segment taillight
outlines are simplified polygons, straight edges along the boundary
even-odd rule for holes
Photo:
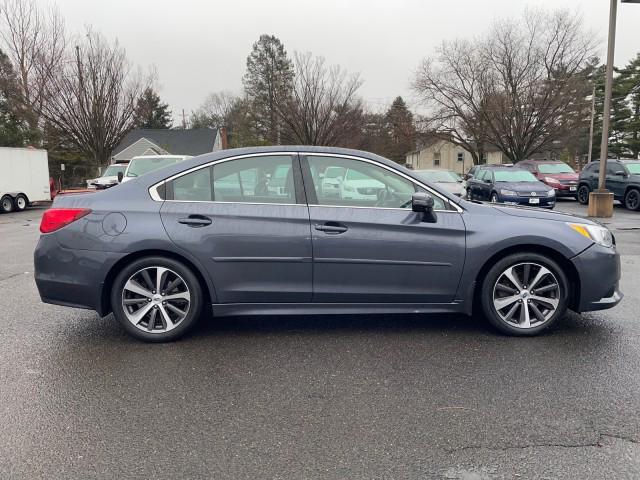
[[[45,211],[41,220],[40,229],[40,233],[50,233],[59,229],[85,216],[91,212],[91,209],[79,208],[52,208]]]

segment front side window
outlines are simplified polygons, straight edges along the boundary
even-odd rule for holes
[[[337,157],[309,156],[308,160],[317,200],[316,204],[330,206],[374,207],[383,208],[411,208],[411,198],[414,193],[419,190],[412,182],[403,177],[377,165],[362,161]],[[328,173],[338,168],[344,169],[344,177],[329,177]],[[435,209],[445,209],[444,201],[434,196]]]
[[[634,163],[629,162],[625,165],[627,169],[630,174],[640,174],[640,162]]]

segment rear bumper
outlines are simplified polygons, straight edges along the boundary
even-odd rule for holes
[[[55,234],[41,236],[34,254],[34,274],[37,287],[42,301],[46,303],[95,310],[101,316],[107,313],[102,306],[103,283],[111,267],[125,254],[87,250],[73,250],[62,248],[55,239]]]
[[[572,259],[580,278],[580,297],[576,308],[578,312],[601,310],[614,307],[623,299],[624,295],[619,289],[619,282],[621,275],[620,258],[618,252],[612,248],[606,248],[595,244]]]

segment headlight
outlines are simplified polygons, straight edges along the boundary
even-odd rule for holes
[[[551,177],[545,177],[544,180],[545,183],[560,185],[560,183],[558,180]]]
[[[517,196],[517,193],[514,191],[505,189],[501,189],[500,191],[501,195],[508,196]]]
[[[555,196],[555,191],[554,189],[550,189],[547,193],[547,196],[552,197],[550,196]]]
[[[613,247],[613,237],[610,231],[606,228],[602,226],[596,225],[577,223],[568,223],[567,225],[580,234],[596,243],[605,247]]]
[[[353,192],[355,191],[355,188],[349,185],[343,185],[343,189],[346,191]]]

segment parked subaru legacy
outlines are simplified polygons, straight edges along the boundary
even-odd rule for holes
[[[129,334],[146,341],[174,340],[189,331],[201,317],[230,315],[442,313],[483,314],[499,331],[514,335],[535,335],[561,319],[568,308],[578,312],[613,308],[623,297],[619,290],[620,264],[614,238],[607,228],[583,218],[539,210],[468,201],[442,189],[392,161],[363,151],[315,147],[264,147],[222,151],[195,157],[140,176],[115,188],[89,194],[57,197],[52,207],[44,213],[40,227],[42,233],[35,251],[35,279],[43,302],[95,310],[101,317],[112,313]],[[358,179],[383,186],[374,194],[345,199],[321,188],[328,170],[356,171]],[[274,178],[285,170],[283,186],[267,189],[257,179]]]
[[[474,200],[490,201],[494,203],[503,203],[511,205],[525,205],[553,209],[556,202],[555,190],[537,179],[529,171],[516,167],[492,167],[480,167],[474,177],[467,180],[467,194],[469,199]]]

